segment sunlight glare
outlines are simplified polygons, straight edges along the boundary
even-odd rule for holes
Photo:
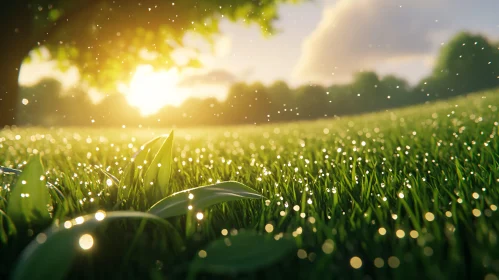
[[[158,112],[164,106],[169,105],[178,106],[183,102],[186,96],[183,94],[182,90],[176,87],[179,80],[179,74],[176,68],[171,69],[168,71],[154,71],[153,67],[149,65],[140,65],[137,69],[130,82],[130,85],[124,90],[122,90],[125,94],[129,103],[139,109],[142,115],[147,116]]]

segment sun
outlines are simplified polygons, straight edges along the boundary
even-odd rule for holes
[[[185,97],[181,89],[176,86],[180,79],[178,71],[176,68],[166,71],[154,71],[153,67],[149,65],[142,65],[137,67],[136,71],[133,76],[129,84],[123,92],[126,96],[127,101],[133,106],[138,108],[143,116],[151,115],[157,113],[163,106],[170,105],[178,106],[184,101]]]

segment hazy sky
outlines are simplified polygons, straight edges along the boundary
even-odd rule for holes
[[[382,74],[394,73],[407,79],[413,83],[429,72],[439,47],[458,31],[465,30],[482,33],[499,42],[499,0],[316,0],[302,5],[285,5],[280,8],[281,19],[276,23],[281,32],[267,39],[263,38],[258,28],[224,22],[222,26],[223,37],[218,41],[216,55],[204,55],[205,68],[189,76],[184,75],[180,84],[193,90],[181,92],[185,95],[215,95],[219,97],[224,95],[228,84],[237,80],[252,81],[261,81],[267,84],[279,79],[284,80],[294,86],[309,82],[328,84],[348,81],[353,72],[361,70],[375,70]],[[40,75],[48,74],[50,66],[37,64],[22,67],[21,83],[29,83],[37,80]],[[69,86],[74,78],[74,72],[69,78],[59,75]]]

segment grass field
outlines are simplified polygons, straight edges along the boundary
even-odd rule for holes
[[[78,254],[68,278],[84,278],[183,279],[188,276],[191,260],[199,258],[210,241],[251,229],[278,239],[284,237],[293,240],[294,248],[278,260],[237,275],[241,279],[385,279],[499,279],[499,212],[499,133],[499,91],[492,91],[432,104],[355,117],[286,124],[189,129],[175,129],[173,174],[168,194],[189,188],[230,180],[241,182],[264,195],[265,199],[239,200],[202,209],[203,218],[199,220],[192,214],[166,219],[173,226],[167,229],[156,224],[125,220],[112,221],[97,230],[93,248]],[[54,202],[53,217],[63,220],[102,210],[145,210],[163,197],[156,192],[139,192],[128,201],[119,201],[115,186],[108,186],[106,176],[94,166],[100,166],[116,176],[145,141],[171,130],[66,128],[57,129],[24,128],[0,131],[0,165],[21,170],[32,152],[40,154],[45,167],[47,181],[53,183],[65,196],[64,201]],[[20,230],[0,247],[0,278],[9,275],[25,245],[41,230]],[[3,174],[0,207],[5,212],[14,175]],[[205,272],[198,274],[198,279],[232,277]],[[233,257],[249,255],[252,249],[235,252]],[[268,255],[255,256],[265,261]]]

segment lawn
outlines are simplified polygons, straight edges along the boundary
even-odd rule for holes
[[[126,128],[107,129],[89,128],[19,128],[0,131],[0,165],[22,170],[31,154],[39,154],[45,167],[46,179],[62,192],[63,197],[52,198],[51,218],[60,222],[83,215],[121,210],[145,211],[163,197],[182,190],[229,180],[242,183],[266,197],[261,199],[242,199],[191,211],[187,214],[166,219],[167,223],[148,222],[138,219],[114,219],[94,229],[92,249],[78,250],[67,277],[71,279],[79,278],[182,279],[193,276],[193,264],[210,260],[209,243],[219,239],[235,248],[226,255],[228,264],[235,259],[234,270],[221,268],[199,269],[198,279],[233,277],[247,279],[347,279],[368,277],[382,279],[498,279],[499,271],[499,212],[499,133],[499,94],[496,90],[431,104],[354,117],[284,124],[205,128],[175,129],[172,176],[167,192],[134,190],[128,200],[120,199],[118,187],[109,183],[109,178],[101,169],[120,178],[131,157],[145,142],[158,135],[170,133],[170,129],[158,130]],[[0,278],[10,276],[23,249],[49,224],[19,230],[9,236],[7,219],[4,215],[1,226],[7,238],[0,243]],[[6,173],[1,175],[0,208],[5,213],[16,175]],[[292,243],[276,255],[282,247],[253,241],[244,232],[258,233],[272,241],[286,240]],[[237,235],[249,239],[238,245]]]

